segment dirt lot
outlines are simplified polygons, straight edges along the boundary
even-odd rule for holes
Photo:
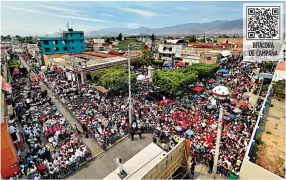
[[[285,172],[283,172],[283,167],[285,160],[285,101],[279,101],[273,98],[271,104],[272,103],[273,107],[270,108],[269,114],[268,118],[267,119],[265,130],[262,135],[261,139],[264,143],[262,146],[261,144],[259,148],[257,164],[274,173],[282,177],[284,177]],[[277,118],[273,117],[269,117],[270,116],[277,116]],[[279,118],[281,119],[276,119]]]

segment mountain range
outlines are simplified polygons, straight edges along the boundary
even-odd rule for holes
[[[241,19],[237,19],[239,20],[229,20],[231,21],[226,20],[224,21],[218,20],[206,23],[191,23],[181,24],[173,26],[158,28],[150,28],[142,26],[138,28],[133,29],[131,28],[124,28],[120,27],[118,28],[114,28],[102,29],[93,31],[85,32],[85,36],[117,36],[120,32],[124,35],[150,35],[154,33],[154,34],[159,35],[180,35],[205,34],[203,33],[210,34],[242,34],[243,24],[243,20]]]

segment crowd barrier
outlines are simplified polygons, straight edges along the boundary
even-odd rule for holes
[[[218,165],[217,167],[217,171],[216,173],[224,177],[229,179],[231,177],[237,176],[233,173],[231,169],[229,169],[226,167]],[[209,168],[209,161],[207,157],[207,153],[203,152],[199,152],[198,151],[196,160],[200,163]]]
[[[43,179],[60,179],[66,175],[71,173],[78,169],[81,165],[92,158],[92,156],[91,152],[88,153],[84,155],[86,156],[80,157],[79,157],[73,162],[60,169],[59,169],[52,173],[47,173],[42,176]]]

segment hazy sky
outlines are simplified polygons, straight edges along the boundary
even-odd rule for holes
[[[32,33],[35,34],[48,34],[65,30],[67,22],[76,30],[90,31],[105,28],[123,27],[134,28],[145,26],[151,28],[163,27],[167,26],[193,22],[203,23],[218,20],[233,20],[242,18],[243,2],[157,2],[80,2],[72,1],[70,2],[2,2],[1,11],[1,34],[8,35],[6,34],[16,35],[14,34],[24,35]]]

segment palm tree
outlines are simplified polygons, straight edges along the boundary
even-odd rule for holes
[[[151,52],[147,50],[143,50],[141,57],[139,58],[139,62],[143,65],[144,65],[149,66],[153,64],[155,59],[154,58]],[[143,67],[143,73],[144,71],[144,66]]]

